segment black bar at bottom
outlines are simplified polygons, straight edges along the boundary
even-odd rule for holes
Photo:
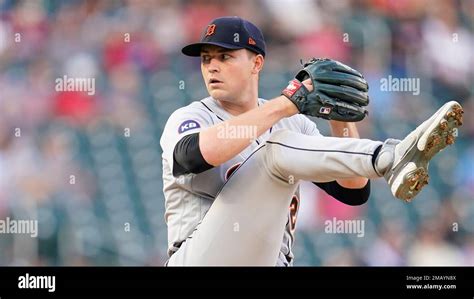
[[[136,298],[155,297],[167,293],[175,294],[192,298],[196,296],[219,297],[235,296],[262,295],[274,293],[283,296],[289,296],[313,294],[315,298],[353,298],[358,296],[384,298],[474,298],[474,267],[304,267],[282,268],[246,267],[233,268],[221,267],[183,267],[177,268],[167,267],[2,267],[0,271],[0,299],[41,297],[62,298],[121,297]]]

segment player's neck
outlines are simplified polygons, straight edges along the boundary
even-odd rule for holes
[[[245,86],[241,93],[239,98],[236,98],[230,101],[224,101],[218,100],[218,102],[222,108],[232,115],[235,116],[239,115],[258,107],[258,80],[256,80]]]
[[[223,101],[217,100],[217,101],[222,108],[232,115],[235,116],[242,114],[257,107],[258,107],[258,98],[255,98],[250,101],[240,102],[233,102]]]

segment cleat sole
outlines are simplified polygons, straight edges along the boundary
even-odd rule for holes
[[[451,102],[446,104],[445,111],[439,115],[426,127],[424,132],[420,134],[415,146],[408,151],[400,162],[401,164],[388,180],[392,192],[396,197],[409,203],[429,182],[428,168],[430,160],[438,153],[450,145],[454,144],[457,136],[457,128],[462,125],[463,120],[462,115],[464,112],[461,106],[456,102]]]

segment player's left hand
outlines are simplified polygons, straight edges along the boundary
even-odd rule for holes
[[[329,59],[313,59],[304,64],[303,69],[299,72],[282,93],[295,104],[300,113],[312,116],[320,117],[325,119],[349,122],[361,121],[368,113],[365,107],[369,104],[368,87],[368,83],[359,72],[337,61]],[[310,80],[311,84],[307,81]]]

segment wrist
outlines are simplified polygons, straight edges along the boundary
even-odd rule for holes
[[[280,95],[274,99],[275,103],[276,103],[278,108],[277,108],[282,117],[289,117],[299,113],[298,109],[294,103],[285,96],[284,95]]]

